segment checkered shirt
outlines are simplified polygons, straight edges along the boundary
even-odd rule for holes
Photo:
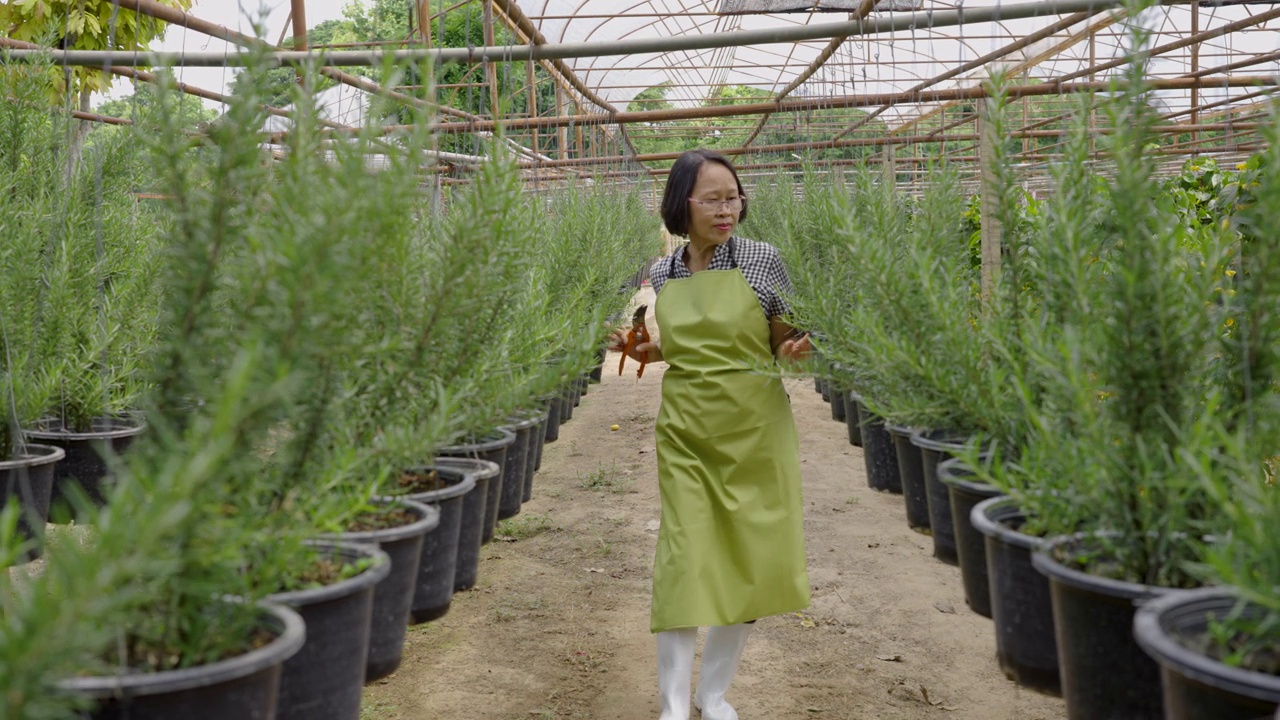
[[[730,241],[717,246],[707,270],[724,270],[733,269],[733,259],[758,298],[767,319],[786,315],[790,310],[783,296],[792,292],[792,286],[777,249],[766,243],[733,237]],[[660,292],[667,279],[692,277],[691,273],[683,259],[686,244],[679,247],[673,255],[664,257],[655,262],[650,271],[650,280],[655,292]]]

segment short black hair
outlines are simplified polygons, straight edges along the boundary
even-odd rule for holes
[[[745,192],[734,167],[726,157],[714,151],[705,149],[695,149],[683,153],[675,162],[669,172],[661,204],[661,217],[669,233],[679,236],[687,236],[689,227],[689,202],[699,174],[704,164],[712,162],[722,165],[731,172],[737,185],[738,193],[743,199],[743,205],[738,218],[739,223],[747,218],[747,204]]]

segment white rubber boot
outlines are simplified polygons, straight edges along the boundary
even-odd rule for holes
[[[744,624],[709,628],[703,651],[695,703],[701,711],[703,720],[738,720],[738,715],[732,706],[726,701],[725,696],[734,678],[749,634],[754,625]]]
[[[658,679],[661,708],[659,720],[690,720],[690,692],[692,680],[692,672],[697,636],[697,628],[657,632],[657,649]]]

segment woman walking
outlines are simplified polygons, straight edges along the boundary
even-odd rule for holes
[[[632,358],[667,362],[656,434],[662,514],[654,570],[651,630],[656,633],[661,720],[688,720],[697,629],[708,625],[695,700],[705,720],[738,720],[726,697],[754,619],[801,610],[809,605],[802,520],[801,483],[796,431],[788,397],[780,379],[757,371],[768,363],[804,358],[811,346],[782,320],[787,311],[782,296],[791,287],[778,253],[772,246],[736,237],[732,231],[747,216],[746,198],[734,168],[725,157],[705,149],[684,153],[670,170],[661,207],[663,222],[671,234],[688,237],[689,242],[653,266],[650,279],[656,292],[657,343],[643,343],[631,350]],[[613,350],[623,351],[622,333],[614,333]]]

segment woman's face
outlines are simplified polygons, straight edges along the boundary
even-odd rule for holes
[[[701,167],[689,201],[689,235],[692,240],[718,245],[727,241],[736,226],[741,210],[738,187],[732,172],[727,167],[715,162],[706,162]]]

